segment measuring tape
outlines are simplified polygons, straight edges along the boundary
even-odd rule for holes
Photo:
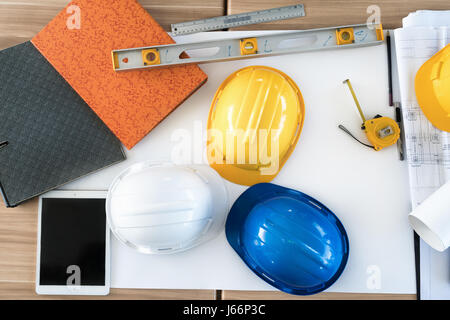
[[[361,129],[364,130],[368,139],[372,144],[372,145],[365,144],[359,140],[349,131],[343,126],[339,124],[339,128],[346,132],[348,134],[363,145],[370,147],[377,151],[392,145],[396,143],[400,136],[400,129],[396,121],[390,118],[377,115],[372,119],[366,120],[365,117],[349,79],[344,81],[348,86],[349,88],[363,122]]]
[[[207,31],[219,30],[234,27],[268,22],[306,16],[303,4],[297,4],[299,5],[294,5],[271,9],[238,14],[204,19],[188,22],[179,23],[171,25],[172,35],[175,36]]]
[[[382,25],[372,25],[362,24],[348,26],[285,32],[246,38],[237,38],[179,44],[174,44],[118,50],[112,50],[113,67],[115,71],[130,70],[193,64],[251,58],[328,49],[343,48],[350,48],[381,44],[384,39]],[[193,54],[197,49],[206,49],[215,51],[208,56],[196,57],[190,57],[183,53]]]

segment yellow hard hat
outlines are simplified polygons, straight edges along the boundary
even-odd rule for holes
[[[278,70],[264,66],[251,66],[238,70],[232,74],[224,81],[215,94],[211,107],[208,120],[208,140],[207,153],[209,164],[223,177],[232,182],[243,185],[253,185],[257,183],[270,182],[278,173],[292,152],[299,138],[302,129],[304,118],[304,103],[300,90],[290,77]]]
[[[450,133],[450,43],[428,60],[419,70],[416,75],[415,82],[415,91],[418,102],[423,112],[429,121],[437,128]]]

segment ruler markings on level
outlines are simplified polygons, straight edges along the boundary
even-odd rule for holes
[[[271,9],[231,15],[204,19],[193,21],[174,24],[171,25],[172,35],[184,35],[198,32],[218,30],[246,25],[282,20],[305,16],[304,6],[300,4]]]

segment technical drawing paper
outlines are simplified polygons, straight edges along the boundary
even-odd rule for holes
[[[419,68],[430,58],[450,41],[450,28],[446,26],[432,26],[432,22],[450,21],[450,11],[436,13],[436,19],[432,19],[433,13],[428,10],[410,14],[403,22],[409,27],[395,30],[395,41],[399,80],[400,95],[402,107],[406,150],[410,182],[412,206],[416,207],[443,184],[450,179],[450,134],[439,130],[430,123],[421,110],[416,99],[414,87],[415,76]],[[441,253],[434,250],[421,240],[420,247],[421,299],[450,299],[450,250]],[[445,13],[447,18],[443,19]]]

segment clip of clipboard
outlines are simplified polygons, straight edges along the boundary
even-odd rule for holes
[[[3,141],[1,142],[0,143],[0,149],[1,149],[7,146],[9,143],[8,141]]]

